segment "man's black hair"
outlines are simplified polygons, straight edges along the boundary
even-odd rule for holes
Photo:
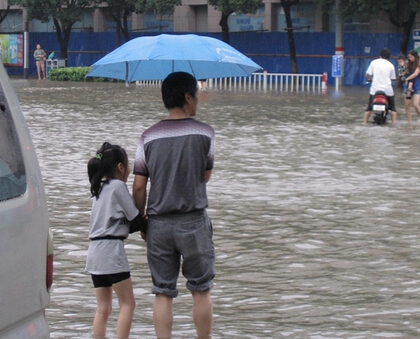
[[[185,99],[185,95],[188,93],[194,98],[197,92],[197,81],[191,74],[184,72],[175,72],[168,75],[163,82],[161,90],[162,98],[164,105],[168,109],[179,107],[183,107],[186,102]]]
[[[381,48],[380,54],[379,54],[381,58],[385,59],[389,59],[390,57],[390,52],[388,48],[383,48],[382,50]]]

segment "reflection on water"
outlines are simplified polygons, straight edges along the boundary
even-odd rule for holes
[[[330,88],[327,93],[271,93],[215,90],[201,93],[203,99],[197,118],[215,127],[217,135],[216,165],[208,188],[210,201],[209,214],[213,219],[217,257],[217,274],[213,296],[215,319],[213,338],[414,338],[420,336],[420,240],[419,219],[420,161],[419,157],[420,125],[407,124],[403,112],[402,96],[397,98],[400,119],[395,126],[362,126],[363,114],[367,98],[367,88],[346,88],[338,95]],[[84,272],[90,205],[86,168],[87,161],[105,140],[126,147],[132,163],[138,138],[145,128],[166,116],[160,97],[159,88],[132,85],[127,90],[123,84],[66,83],[13,80],[37,150],[48,197],[51,224],[55,237],[55,276],[50,305],[47,312],[52,338],[90,338],[95,299],[89,276]],[[132,331],[132,338],[153,338],[151,282],[145,255],[145,243],[137,236],[131,236],[125,245],[131,266],[137,306]],[[195,333],[191,317],[191,300],[182,277],[179,282],[180,296],[175,300],[174,338],[193,338]],[[118,305],[115,299],[114,311],[109,323],[109,337],[113,338]]]

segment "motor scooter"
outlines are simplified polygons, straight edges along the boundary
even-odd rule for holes
[[[372,106],[372,110],[374,114],[373,119],[373,123],[376,124],[380,125],[385,123],[386,121],[389,110],[388,105],[388,101],[385,92],[381,91],[378,91],[374,94]]]

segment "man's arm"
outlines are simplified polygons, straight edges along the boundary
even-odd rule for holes
[[[208,181],[209,181],[211,176],[212,170],[206,170],[205,175],[206,184]]]
[[[148,177],[139,175],[135,175],[133,183],[133,193],[132,191],[134,202],[138,210],[140,211],[141,215],[145,215],[146,199],[147,195],[146,190],[147,185]]]
[[[366,73],[366,77],[369,83],[370,82],[372,81],[372,76],[368,73]]]

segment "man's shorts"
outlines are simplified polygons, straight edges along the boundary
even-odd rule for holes
[[[396,112],[396,108],[395,103],[394,96],[386,96],[386,97],[388,101],[388,105],[389,111],[393,111]],[[372,111],[373,97],[375,96],[371,95],[369,97],[368,107],[367,105],[366,112],[367,112],[370,111],[368,112]]]
[[[156,216],[152,215],[148,216],[147,250],[147,257],[153,283],[152,293],[157,294],[163,294],[173,298],[178,295],[177,284],[182,259],[182,274],[187,280],[186,286],[189,290],[202,292],[211,290],[213,286],[213,281],[215,274],[215,251],[213,241],[213,229],[209,218],[205,210],[195,211],[197,212],[173,214],[168,214]]]
[[[122,273],[111,274],[99,275],[91,274],[92,280],[95,288],[104,287],[111,287],[112,285],[122,281],[130,278],[130,272],[120,272]]]

